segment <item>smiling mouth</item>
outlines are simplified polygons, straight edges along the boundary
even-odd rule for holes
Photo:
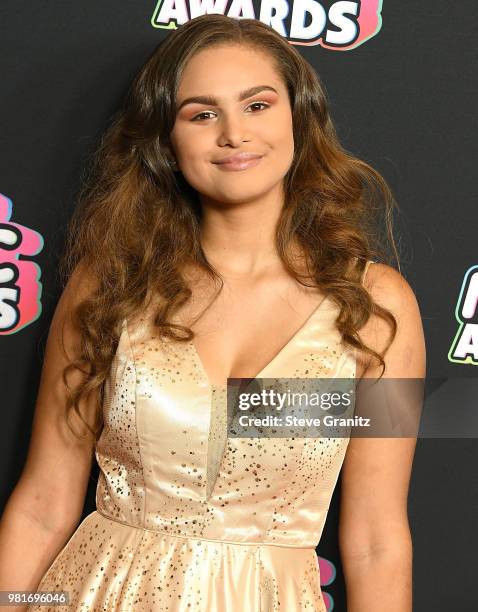
[[[231,171],[238,171],[247,169],[255,166],[259,164],[263,157],[254,157],[256,158],[244,159],[242,160],[238,159],[228,162],[217,163],[215,164],[220,170]]]

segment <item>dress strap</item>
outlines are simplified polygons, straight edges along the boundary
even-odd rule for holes
[[[375,263],[377,263],[376,262],[372,260],[368,260],[365,265],[364,271],[363,271],[361,279],[361,284],[363,285],[366,275],[370,266],[370,264]]]

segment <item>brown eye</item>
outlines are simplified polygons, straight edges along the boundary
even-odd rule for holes
[[[205,111],[203,112],[202,112],[192,118],[191,121],[196,121],[196,120],[204,115],[211,114],[209,111]]]
[[[251,107],[257,105],[265,106],[266,108],[269,107],[269,104],[262,102],[254,102],[250,105]],[[261,110],[260,108],[259,110]]]

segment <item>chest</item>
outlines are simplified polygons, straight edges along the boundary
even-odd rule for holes
[[[225,284],[216,299],[210,291],[195,290],[189,303],[175,314],[174,321],[188,326],[195,334],[191,344],[194,353],[211,385],[225,385],[227,378],[257,378],[292,344],[308,331],[321,309],[327,302],[327,298],[315,289],[305,288],[288,280],[277,279],[268,283],[252,284]]]

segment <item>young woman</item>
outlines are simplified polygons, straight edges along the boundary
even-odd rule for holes
[[[69,279],[52,320],[27,463],[2,517],[0,532],[1,590],[69,591],[69,606],[51,606],[52,610],[258,611],[324,611],[316,552],[337,478],[343,469],[339,541],[347,588],[348,612],[411,612],[412,545],[407,517],[407,495],[415,438],[223,438],[226,378],[424,377],[425,351],[419,310],[412,289],[397,270],[381,262],[387,253],[374,241],[376,213],[385,212],[384,234],[394,246],[391,230],[392,195],[378,172],[340,147],[329,114],[324,90],[315,72],[292,45],[260,21],[211,15],[196,18],[174,31],[156,49],[134,81],[121,109],[102,141],[91,176],[73,218],[63,267]],[[79,523],[94,452],[100,467],[96,510]],[[46,610],[50,607],[31,605],[29,610]]]

